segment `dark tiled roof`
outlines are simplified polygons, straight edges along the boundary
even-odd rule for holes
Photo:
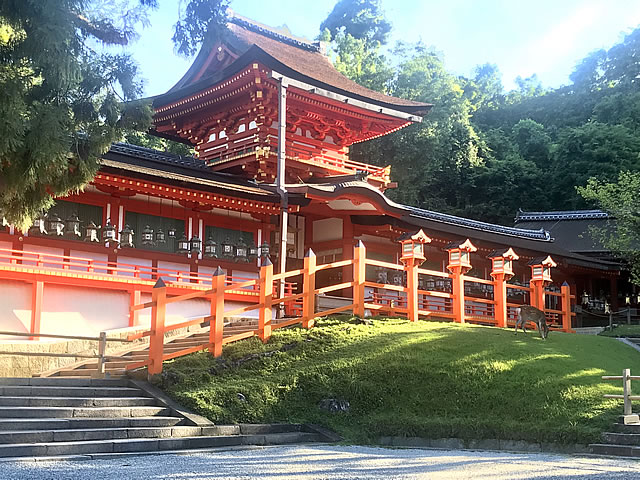
[[[569,220],[601,219],[610,217],[607,213],[600,210],[578,210],[574,211],[560,211],[538,212],[528,212],[520,211],[516,214],[515,223],[517,224],[522,222],[535,221],[546,221]]]
[[[113,143],[110,148],[109,153],[113,153],[140,158],[164,165],[174,165],[190,169],[207,171],[211,171],[204,162],[193,156],[185,156],[168,153],[153,149],[125,143]]]

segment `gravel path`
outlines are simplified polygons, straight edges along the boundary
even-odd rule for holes
[[[261,478],[272,480],[289,479],[317,480],[334,479],[346,480],[447,479],[464,480],[559,479],[563,480],[592,479],[623,480],[640,479],[640,463],[632,460],[538,454],[518,454],[497,452],[424,450],[416,449],[391,449],[348,446],[294,446],[210,451],[186,454],[173,454],[123,457],[104,460],[43,462],[20,462],[0,463],[0,479],[74,480],[79,479],[127,479],[144,480],[173,479],[184,480],[207,479],[243,480]]]

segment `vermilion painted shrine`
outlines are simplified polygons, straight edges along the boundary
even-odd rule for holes
[[[195,157],[183,157],[126,144],[114,144],[104,156],[99,174],[83,193],[63,198],[26,233],[5,225],[0,233],[0,330],[39,333],[95,334],[101,331],[148,325],[152,316],[148,309],[130,307],[150,302],[154,284],[162,277],[168,296],[211,289],[219,266],[225,273],[225,284],[224,309],[259,318],[265,306],[265,279],[260,283],[259,267],[269,256],[279,276],[281,204],[289,214],[286,237],[286,288],[283,294],[276,288],[272,295],[288,298],[282,313],[288,323],[311,318],[320,309],[337,310],[349,304],[358,310],[507,326],[517,304],[528,303],[546,308],[551,322],[566,330],[572,329],[571,301],[593,288],[594,281],[615,284],[620,269],[616,263],[575,253],[557,245],[545,229],[514,228],[485,223],[395,203],[385,196],[385,190],[396,187],[390,179],[390,168],[350,161],[348,147],[420,122],[433,105],[386,96],[357,85],[335,70],[319,45],[285,35],[238,16],[229,21],[229,32],[221,39],[204,45],[190,69],[171,90],[152,99],[155,112],[152,134],[189,144],[197,151]],[[166,324],[179,325],[212,313],[211,298],[193,298],[166,306]],[[401,247],[421,229],[426,235],[417,258]],[[280,138],[286,167],[281,189],[276,186]],[[354,246],[360,240],[366,248],[366,261],[355,262]],[[310,272],[305,253],[313,250],[313,291],[309,293]],[[285,122],[280,130],[279,116],[281,101],[286,101]],[[257,333],[264,338],[265,316]]]

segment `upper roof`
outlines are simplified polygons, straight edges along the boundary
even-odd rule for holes
[[[223,34],[221,42],[237,57],[232,63],[221,70],[207,72],[202,78],[198,77],[212,59],[212,50],[221,44],[210,40],[205,42],[189,70],[168,92],[153,99],[155,107],[163,106],[208,87],[235,73],[251,63],[258,61],[277,72],[300,81],[349,97],[406,113],[419,115],[427,112],[432,106],[431,104],[393,97],[364,87],[349,79],[337,71],[323,52],[320,43],[312,43],[275,30],[245,18],[232,14],[227,25],[228,31]]]

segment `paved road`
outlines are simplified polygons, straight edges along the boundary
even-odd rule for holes
[[[363,479],[380,480],[413,479],[482,480],[543,479],[575,480],[579,479],[640,480],[640,462],[630,460],[564,456],[541,454],[515,454],[495,452],[448,451],[411,449],[390,449],[363,447],[316,445],[209,451],[200,453],[121,457],[116,459],[62,462],[0,463],[0,479],[36,479],[40,480],[111,479],[153,480],[166,479],[190,480],[201,479],[245,480],[259,478],[274,480],[286,479],[321,480],[331,479],[348,480]]]

